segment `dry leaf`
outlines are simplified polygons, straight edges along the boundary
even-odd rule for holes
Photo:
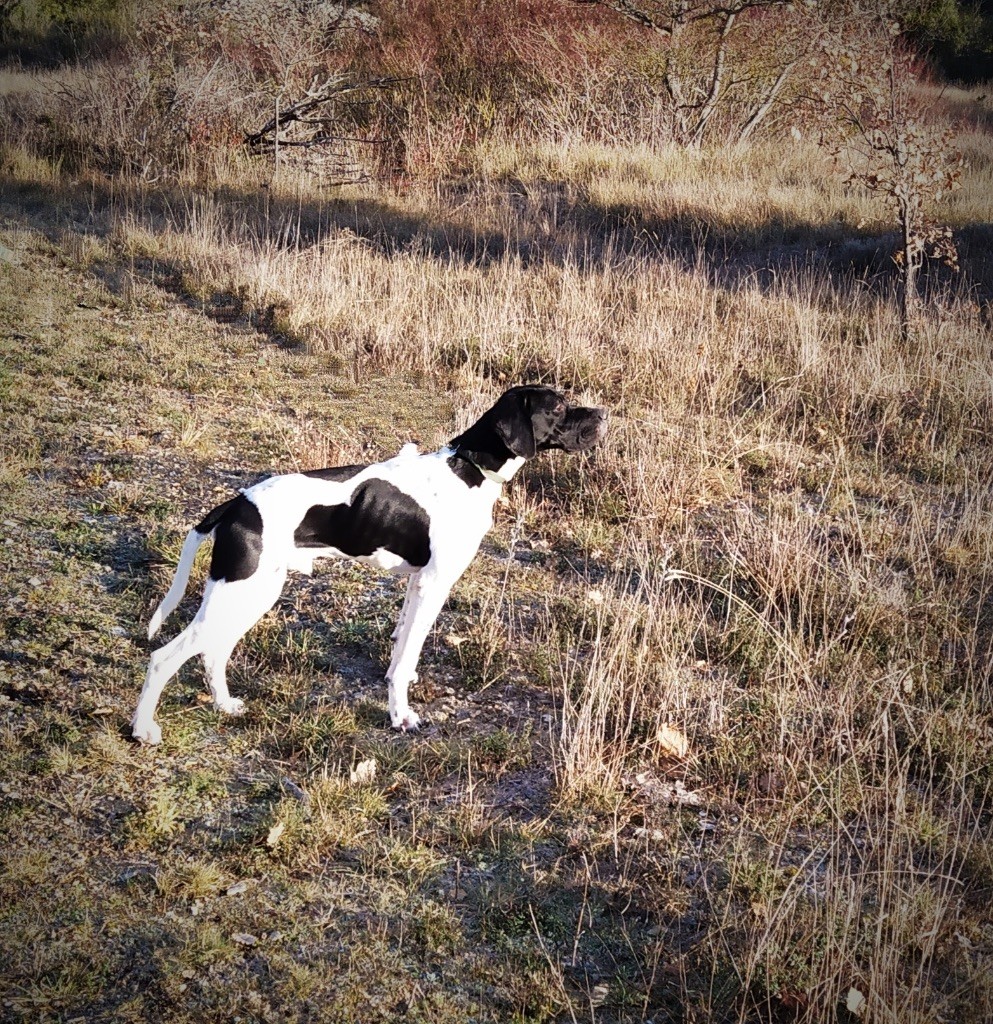
[[[275,847],[279,840],[285,829],[285,823],[281,822],[277,822],[269,831],[267,836],[266,843],[270,848]]]
[[[376,759],[372,758],[361,762],[351,771],[350,776],[351,783],[356,785],[369,784],[375,779],[377,768],[377,764]]]
[[[661,753],[669,756],[682,758],[688,754],[689,746],[686,736],[679,730],[671,726],[664,724],[658,728],[656,735],[656,742]]]

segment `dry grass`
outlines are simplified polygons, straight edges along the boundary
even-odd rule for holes
[[[234,161],[213,167],[213,188],[68,174],[11,136],[4,153],[5,335],[15,357],[3,371],[5,514],[4,709],[5,942],[12,962],[4,1012],[21,1019],[310,1020],[545,1020],[981,1022],[993,1016],[991,627],[993,371],[988,260],[990,147],[985,116],[972,119],[966,184],[944,211],[965,245],[962,277],[930,282],[931,314],[904,345],[887,275],[887,215],[839,180],[811,143],[695,153],[574,141],[532,146],[494,136],[459,154],[463,179],[327,193],[288,170],[269,181]],[[379,674],[398,594],[348,570],[290,596],[247,640],[235,669],[255,711],[233,726],[196,707],[190,675],[165,709],[166,748],[150,757],[121,736],[146,651],[134,638],[192,516],[243,473],[379,457],[413,436],[429,447],[453,434],[505,384],[523,378],[557,382],[612,406],[612,435],[595,454],[534,465],[510,491],[491,545],[457,589],[428,651],[421,695],[436,724],[421,738],[386,736],[379,691],[356,682]],[[376,780],[355,785],[350,769],[375,757]],[[946,94],[957,111],[980,100]]]

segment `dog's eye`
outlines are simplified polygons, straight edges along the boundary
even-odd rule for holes
[[[565,412],[566,406],[564,402],[557,402],[555,405],[553,410],[556,415],[561,414]]]

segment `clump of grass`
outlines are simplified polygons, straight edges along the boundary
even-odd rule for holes
[[[685,729],[683,701],[680,694],[682,670],[688,636],[687,619],[659,587],[630,577],[607,587],[591,588],[578,602],[559,603],[544,625],[544,645],[557,653],[551,656],[553,678],[561,703],[562,726],[556,747],[557,784],[566,798],[581,800],[599,796],[606,800],[621,789],[622,774],[658,757],[656,739],[661,728],[670,724]]]
[[[317,867],[338,850],[360,848],[378,831],[376,822],[387,813],[387,805],[380,789],[373,784],[354,784],[343,776],[327,774],[308,785],[306,805],[295,798],[284,798],[274,809],[264,842],[275,859],[298,868]]]

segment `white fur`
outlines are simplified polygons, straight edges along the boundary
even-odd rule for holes
[[[161,627],[164,620],[178,605],[184,595],[196,554],[206,537],[191,529],[185,540],[172,584],[169,590],[150,620],[148,628],[148,638],[152,639]]]
[[[414,499],[429,515],[430,562],[418,570],[384,549],[361,560],[390,571],[409,574],[407,592],[394,634],[395,645],[387,676],[389,687],[389,712],[393,727],[404,730],[416,729],[421,719],[408,705],[408,686],[416,680],[416,667],[424,642],[452,587],[468,565],[492,522],[492,509],[502,487],[525,461],[513,458],[476,488],[466,486],[447,465],[451,449],[418,455],[414,445],[406,445],[395,458],[366,468],[346,481],[332,481],[296,474],[274,476],[241,492],[260,510],[263,542],[258,568],[248,579],[234,582],[209,580],[195,618],[178,637],[153,653],[132,723],[134,737],[149,745],[161,742],[161,731],[153,718],[164,686],[187,660],[196,655],[202,656],[215,706],[227,714],[242,714],[243,702],[230,697],[226,682],[226,664],[236,643],[278,599],[289,569],[310,573],[315,557],[344,557],[335,548],[299,550],[293,543],[294,532],[308,507],[348,503],[356,487],[369,478],[387,481]],[[150,638],[183,597],[197,549],[205,538],[192,530],[185,540],[173,584],[150,620]]]

